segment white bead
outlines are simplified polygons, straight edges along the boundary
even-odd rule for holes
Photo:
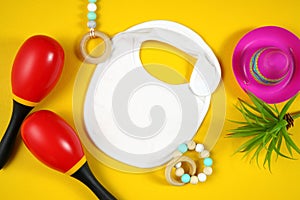
[[[194,175],[192,177],[191,175],[190,182],[192,184],[197,184],[198,182],[198,177]]]
[[[87,27],[90,28],[96,28],[96,21],[90,20],[92,21],[88,21],[87,23]]]
[[[204,145],[202,144],[197,144],[195,148],[195,151],[198,152],[202,152],[204,149]]]
[[[206,174],[202,173],[200,173],[199,172],[198,177],[199,182],[205,182],[207,178]]]
[[[200,154],[200,158],[206,158],[210,156],[210,152],[207,150],[203,150]]]
[[[184,169],[180,167],[181,168],[177,168],[175,171],[175,175],[179,177],[181,177],[184,173]]]
[[[181,161],[180,163],[179,161],[175,166],[176,169],[180,168],[182,165]]]
[[[189,150],[194,150],[196,146],[196,143],[193,141],[189,141],[187,144]]]
[[[213,170],[211,167],[204,167],[203,172],[204,174],[208,175],[208,176],[212,174]]]
[[[88,11],[92,12],[96,11],[97,7],[98,6],[94,3],[89,3],[87,7]]]

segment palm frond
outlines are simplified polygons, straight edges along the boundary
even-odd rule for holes
[[[300,116],[299,112],[292,114],[287,114],[288,110],[297,97],[297,94],[287,102],[280,112],[275,104],[271,106],[255,96],[253,93],[247,93],[252,103],[253,104],[248,103],[242,99],[238,99],[239,105],[234,107],[242,114],[244,121],[230,120],[229,121],[240,126],[234,129],[228,130],[230,133],[226,135],[230,138],[250,138],[236,149],[235,153],[241,152],[245,153],[244,157],[245,157],[252,153],[250,160],[251,161],[255,159],[258,166],[259,164],[259,155],[264,151],[266,151],[263,162],[263,166],[267,165],[269,170],[271,171],[271,166],[273,154],[274,153],[278,156],[289,159],[293,159],[293,150],[300,154],[300,150],[286,130],[291,126],[291,121],[295,118]],[[281,147],[284,142],[290,155],[288,156],[281,152]],[[291,116],[292,120],[287,120]]]

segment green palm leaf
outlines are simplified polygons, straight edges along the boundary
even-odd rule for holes
[[[297,93],[296,95],[289,100],[285,105],[279,115],[279,119],[281,119],[282,120],[284,116],[287,112],[287,111],[294,101],[298,95]]]
[[[288,110],[297,97],[297,94],[287,102],[283,107],[281,111],[279,111],[276,105],[271,106],[255,96],[253,93],[247,93],[252,103],[253,104],[248,103],[242,99],[238,99],[239,105],[234,107],[242,114],[244,121],[230,120],[229,121],[238,125],[238,127],[227,131],[231,132],[226,137],[233,138],[250,138],[245,142],[234,152],[236,153],[241,152],[245,153],[244,157],[245,157],[252,153],[250,160],[250,162],[255,159],[258,166],[259,164],[259,155],[264,151],[266,151],[263,162],[263,166],[267,165],[270,171],[272,161],[273,153],[284,158],[293,159],[293,150],[300,154],[300,150],[286,130],[293,125],[293,120],[300,116],[299,112],[294,114],[287,114]],[[288,156],[281,152],[281,147],[284,142],[290,155]]]

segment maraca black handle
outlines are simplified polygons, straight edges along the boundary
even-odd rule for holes
[[[32,109],[33,107],[26,106],[19,103],[14,100],[13,103],[13,110],[9,125],[0,143],[0,169],[2,169],[8,160],[10,156],[14,146],[19,130],[20,127],[23,121],[27,115]]]
[[[86,161],[85,164],[77,171],[73,174],[72,173],[72,177],[76,178],[90,188],[99,199],[104,200],[116,200],[116,198],[110,193],[100,184],[92,173]]]

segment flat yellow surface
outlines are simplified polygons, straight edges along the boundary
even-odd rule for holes
[[[224,83],[226,91],[226,99],[218,99],[226,102],[226,119],[240,119],[240,115],[234,108],[238,97],[248,99],[236,82],[231,67],[231,58],[234,47],[242,35],[254,28],[265,25],[277,25],[287,28],[300,37],[300,4],[298,0],[259,0],[245,1],[235,0],[221,1],[211,0],[207,1],[187,0],[183,1],[173,0],[102,0],[97,3],[100,7],[100,17],[97,22],[101,24],[101,30],[107,33],[111,36],[134,25],[148,20],[163,19],[170,20],[181,23],[191,28],[201,35],[213,50],[221,63]],[[250,164],[247,159],[242,160],[240,155],[231,156],[233,152],[244,140],[225,139],[226,131],[234,127],[231,123],[225,122],[222,134],[218,142],[212,151],[214,161],[214,173],[205,184],[189,185],[182,187],[176,187],[168,185],[164,178],[164,173],[163,169],[151,173],[137,174],[125,173],[111,169],[95,160],[88,152],[87,157],[92,170],[105,187],[109,190],[119,199],[135,200],[158,199],[228,199],[232,200],[245,199],[299,199],[300,160],[288,160],[280,158],[272,163],[273,169],[271,174],[267,169],[257,167],[254,163]],[[63,46],[66,56],[62,77],[53,91],[33,110],[48,109],[54,111],[63,117],[73,126],[72,101],[73,87],[76,75],[82,62],[76,56],[78,44],[81,37],[87,30],[86,25],[86,9],[87,1],[72,0],[32,1],[18,0],[20,1],[2,1],[0,8],[0,132],[2,137],[8,124],[12,108],[10,76],[14,58],[19,48],[28,37],[38,34],[43,34],[53,37]],[[97,198],[89,190],[76,180],[48,168],[35,159],[27,149],[19,137],[12,158],[4,169],[0,171],[0,199],[7,200],[30,200],[37,199],[52,200],[65,199],[80,200],[87,199],[92,200]],[[296,127],[291,129],[293,139],[300,145],[300,122],[296,122]],[[290,110],[300,110],[300,97]],[[211,123],[208,117],[204,122],[202,130],[206,130]],[[214,114],[209,112],[210,118]],[[296,159],[300,156],[295,154]]]

